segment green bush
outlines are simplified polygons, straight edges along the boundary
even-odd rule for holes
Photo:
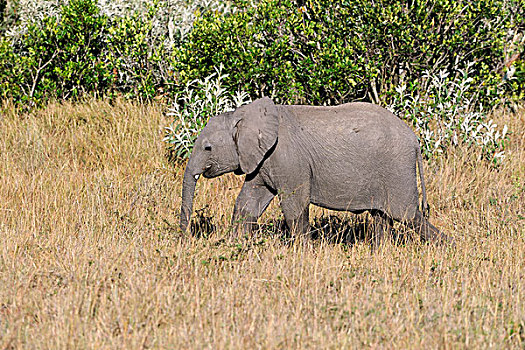
[[[342,18],[346,15],[345,11],[340,11],[334,2],[321,0],[317,2],[317,6],[308,10],[309,21],[296,2],[290,1],[262,1],[257,7],[225,16],[212,13],[208,13],[194,23],[194,28],[187,40],[175,53],[178,71],[183,82],[206,76],[213,72],[213,68],[221,62],[229,73],[227,84],[233,88],[249,91],[252,96],[274,95],[279,102],[341,102],[349,96],[358,96],[365,91],[366,74],[364,57],[359,54],[359,42],[350,36]]]
[[[26,106],[52,99],[76,98],[85,94],[104,96],[111,96],[117,93],[129,98],[150,99],[161,94],[175,96],[179,90],[172,89],[174,77],[172,66],[171,48],[179,44],[191,29],[194,17],[201,11],[211,9],[225,13],[232,9],[231,5],[217,0],[200,0],[165,2],[154,0],[111,1],[83,0],[60,1],[16,0],[7,5],[5,21],[0,18],[0,92],[0,97],[22,102]],[[4,13],[0,2],[0,14]]]
[[[4,100],[10,98],[23,95],[23,93],[18,82],[18,77],[21,76],[21,72],[16,71],[21,67],[15,63],[17,58],[12,49],[10,42],[4,38],[0,38],[0,99]]]
[[[42,23],[30,25],[20,47],[13,47],[4,40],[0,48],[0,56],[1,64],[11,78],[2,75],[2,97],[10,97],[22,101],[37,101],[49,98],[64,98],[77,97],[84,93],[102,93],[112,81],[110,70],[103,54],[105,43],[104,38],[107,20],[106,16],[101,16],[95,0],[72,0],[68,5],[63,7],[60,18],[52,17],[45,17]]]
[[[162,65],[168,58],[163,42],[155,38],[151,33],[153,26],[153,20],[156,13],[155,7],[151,7],[146,17],[142,17],[138,13],[114,19],[112,26],[108,30],[108,59],[113,66],[114,80],[113,90],[122,93],[127,97],[149,99],[156,96],[160,92],[166,80]]]
[[[335,104],[355,100],[367,100],[379,103],[388,103],[396,93],[395,87],[405,83],[426,87],[423,73],[436,74],[439,70],[456,71],[473,62],[474,80],[472,87],[484,104],[493,105],[510,92],[501,89],[512,88],[502,83],[501,67],[507,49],[512,46],[515,35],[523,32],[523,0],[476,0],[472,1],[422,0],[411,2],[386,1],[315,0],[303,1],[281,0],[262,0],[258,6],[227,14],[207,13],[197,20],[188,38],[175,53],[176,69],[182,87],[187,81],[208,76],[221,62],[229,74],[226,84],[231,88],[248,91],[253,98],[263,95],[274,96],[279,102],[288,103]]]
[[[0,0],[0,29],[1,31],[4,27],[5,21],[5,13],[7,6],[7,1],[5,0]]]
[[[397,94],[395,88],[403,84],[416,86],[423,92],[430,86],[423,73],[434,75],[442,70],[459,71],[474,61],[472,91],[484,105],[490,106],[505,99],[522,99],[524,95],[524,0],[478,0],[472,1],[420,0],[408,3],[389,1],[310,0],[306,1],[278,0],[263,0],[257,3],[239,0],[222,8],[218,1],[209,2],[215,11],[208,11],[204,0],[167,5],[158,1],[146,2],[139,0],[133,2],[132,11],[116,10],[108,3],[98,4],[96,0],[71,0],[59,9],[56,1],[50,6],[30,2],[34,10],[8,7],[8,27],[3,33],[8,37],[0,40],[0,96],[12,98],[16,101],[44,101],[50,98],[75,98],[83,94],[110,95],[116,92],[131,98],[149,99],[160,94],[173,97],[185,89],[189,82],[210,76],[221,63],[229,76],[224,83],[229,91],[246,90],[253,99],[265,94],[283,103],[333,104],[356,100],[366,100],[384,104],[390,103]],[[503,67],[505,60],[518,52],[522,55],[508,68]],[[194,22],[192,30],[187,29],[201,9],[203,14]],[[33,11],[43,15],[30,21]]]
[[[30,105],[43,102],[51,98],[58,99],[76,98],[86,94],[104,96],[121,93],[128,97],[149,99],[155,96],[166,81],[162,74],[168,70],[159,63],[169,62],[169,56],[164,47],[162,39],[157,38],[151,33],[156,12],[156,3],[152,4],[146,16],[136,13],[122,17],[111,18],[101,13],[96,0],[72,0],[62,7],[59,15],[44,16],[42,20],[28,23],[25,33],[17,40],[0,39],[0,96]]]

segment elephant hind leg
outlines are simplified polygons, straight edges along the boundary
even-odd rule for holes
[[[308,234],[310,228],[309,221],[309,205],[307,204],[300,212],[298,215],[294,215],[295,213],[286,212],[284,209],[283,212],[285,219],[286,225],[292,237],[297,237],[302,238]]]
[[[414,219],[410,220],[406,222],[407,226],[409,227],[418,233],[423,241],[443,243],[450,242],[450,238],[441,232],[425,218],[421,211],[417,210]]]
[[[374,250],[379,248],[384,239],[385,231],[389,236],[392,230],[393,224],[393,220],[384,212],[380,210],[372,210],[371,213],[374,220],[373,223],[373,229],[372,246]]]
[[[302,237],[308,234],[310,230],[309,219],[309,187],[306,183],[289,191],[284,191],[280,193],[281,205],[286,224],[292,236],[297,236]]]

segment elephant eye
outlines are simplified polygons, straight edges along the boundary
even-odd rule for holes
[[[206,145],[204,148],[205,151],[211,151],[212,149],[211,145]]]

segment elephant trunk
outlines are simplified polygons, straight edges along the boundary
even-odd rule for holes
[[[196,183],[202,171],[195,166],[195,161],[191,156],[189,161],[186,167],[183,181],[182,196],[181,212],[180,217],[180,227],[183,232],[187,231],[190,221],[193,208],[193,201]]]

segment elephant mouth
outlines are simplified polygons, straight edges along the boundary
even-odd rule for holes
[[[203,177],[208,178],[208,179],[217,177],[230,171],[232,171],[227,168],[220,168],[216,167],[209,165],[211,166],[207,166],[205,171],[202,173]]]
[[[212,178],[218,176],[217,171],[216,172],[211,164],[206,166],[203,173],[201,174],[206,178]]]

